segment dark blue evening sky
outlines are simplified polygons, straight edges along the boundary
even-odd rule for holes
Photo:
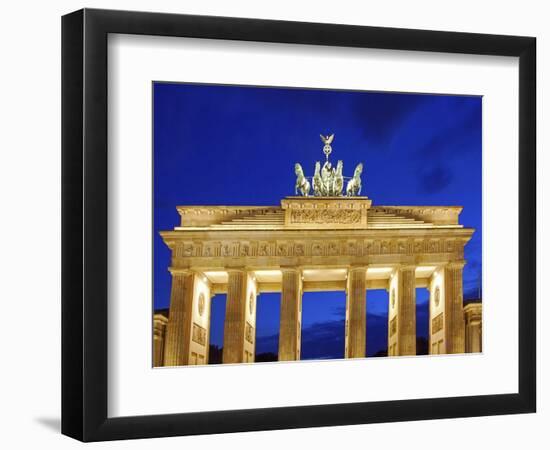
[[[160,238],[159,231],[172,229],[180,221],[175,205],[279,205],[281,199],[294,193],[294,162],[300,162],[308,175],[312,175],[315,161],[324,159],[319,134],[335,133],[332,160],[344,160],[344,175],[351,176],[357,163],[364,163],[362,194],[371,198],[374,205],[462,205],[464,209],[460,217],[461,223],[477,230],[465,249],[464,298],[477,298],[481,272],[481,161],[482,97],[277,88],[155,83],[153,88],[154,106],[154,309],[168,308],[170,294],[169,251]],[[304,359],[340,356],[343,352],[344,293],[306,293],[303,300],[302,353]],[[280,298],[279,294],[263,294],[258,298],[257,323],[257,353],[277,350]],[[370,356],[386,346],[387,296],[386,291],[369,291],[367,297],[367,351]],[[212,344],[222,345],[223,340],[224,296],[215,296],[212,307]],[[417,289],[418,334],[427,336],[427,290]]]

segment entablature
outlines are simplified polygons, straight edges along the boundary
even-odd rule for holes
[[[228,264],[237,265],[273,266],[309,264],[318,265],[343,264],[404,263],[418,264],[416,263],[447,262],[463,259],[464,247],[474,231],[470,229],[460,229],[460,233],[428,233],[397,236],[385,233],[371,234],[369,236],[336,234],[328,232],[310,235],[302,233],[292,237],[268,235],[256,236],[250,234],[246,237],[228,236],[219,239],[215,236],[190,236],[190,234],[173,232],[163,233],[163,237],[172,250],[172,265],[179,267],[204,266],[209,267],[224,267]]]

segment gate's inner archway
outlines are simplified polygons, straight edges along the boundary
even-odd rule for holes
[[[281,293],[275,292],[269,292],[267,293],[260,293],[257,298],[256,331],[255,362],[272,362],[278,360],[278,354],[280,323]]]
[[[388,318],[389,296],[387,289],[373,289],[367,291],[367,323],[366,353],[368,357],[376,357],[387,356],[388,344]]]
[[[330,359],[344,359],[345,340],[346,295],[344,291],[315,291],[313,292],[304,292],[302,299],[301,360]]]
[[[322,359],[338,359],[346,357],[346,311],[349,271],[343,268],[332,269],[304,269],[300,271],[299,289],[301,294],[297,323],[298,330],[299,359],[307,360]],[[281,320],[281,310],[283,275],[281,270],[257,270],[251,276],[257,287],[255,304],[254,357],[255,362],[279,361]],[[394,267],[379,267],[365,268],[365,329],[366,356],[388,356],[388,350],[390,302],[390,293],[393,289],[392,279],[395,275]],[[434,267],[419,267],[415,272],[417,286],[415,290],[416,312],[416,354],[427,354],[429,339],[430,303],[429,278],[433,272]],[[223,362],[224,323],[226,316],[227,294],[216,291],[211,303],[211,314],[209,356],[209,363],[214,364]],[[214,286],[226,284],[229,278],[225,272],[206,273]]]
[[[224,293],[213,295],[211,302],[210,328],[209,345],[209,351],[208,364],[222,364],[224,331],[224,327],[226,308],[226,294]]]
[[[183,303],[184,308],[172,310],[171,304],[170,318],[160,312],[155,318],[156,359],[161,348],[163,328],[169,320],[182,317],[188,321],[189,327],[172,328],[170,336],[178,334],[190,344],[189,365],[231,363],[235,358],[242,362],[256,362],[326,359],[359,358],[378,356],[420,355],[449,352],[445,325],[451,310],[446,305],[460,293],[460,268],[455,265],[438,266],[434,265],[373,264],[369,265],[318,267],[279,267],[275,269],[234,268],[214,271],[184,271],[175,275],[188,303]],[[470,321],[472,329],[478,326],[480,313],[472,308]],[[163,362],[155,360],[157,366]]]
[[[425,355],[429,354],[429,335],[430,305],[430,294],[428,288],[416,288],[416,355]]]

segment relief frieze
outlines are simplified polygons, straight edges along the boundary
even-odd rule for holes
[[[463,246],[453,239],[357,239],[341,240],[330,240],[301,242],[281,240],[273,241],[254,241],[196,242],[186,242],[178,243],[174,248],[174,256],[178,258],[199,257],[298,257],[323,256],[358,256],[381,255],[403,255],[453,253],[460,255],[463,251]]]
[[[248,322],[246,322],[245,331],[245,337],[246,341],[252,344],[254,344],[254,336],[255,332],[254,331],[254,327]]]
[[[357,210],[341,210],[319,209],[305,209],[301,210],[292,210],[290,217],[290,222],[294,224],[351,224],[360,223],[361,219],[361,211]]]
[[[432,334],[434,334],[438,332],[443,329],[443,322],[444,318],[443,317],[443,313],[440,313],[440,314],[433,318],[432,321]]]
[[[196,323],[193,323],[192,332],[192,340],[200,345],[205,346],[206,344],[206,329],[202,327]]]
[[[395,316],[390,322],[389,325],[389,336],[391,337],[396,334],[397,330],[397,321]]]

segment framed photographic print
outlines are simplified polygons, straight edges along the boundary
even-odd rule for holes
[[[523,37],[86,9],[62,17],[63,188],[62,433],[84,441],[91,441],[534,412],[536,403],[535,180],[535,38]]]

